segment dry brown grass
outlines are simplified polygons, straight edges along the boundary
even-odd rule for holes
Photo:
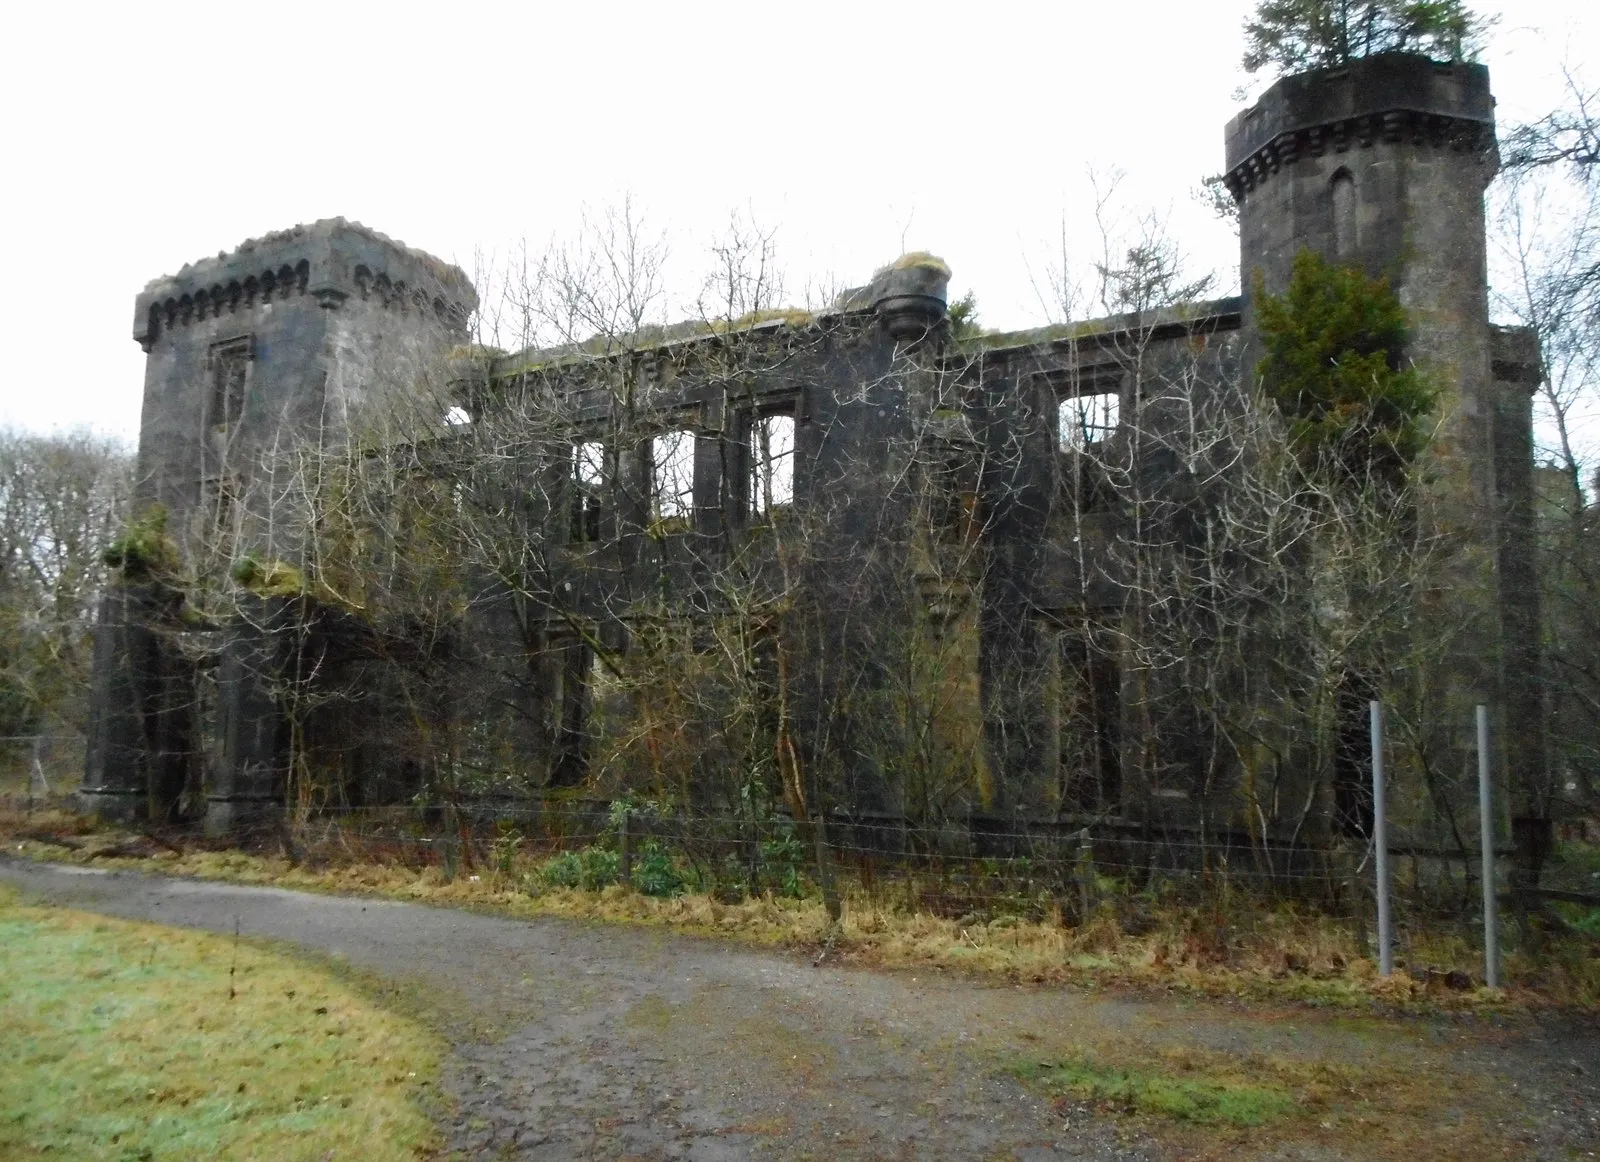
[[[186,847],[181,852],[124,832],[91,830],[83,819],[65,812],[37,812],[27,817],[0,809],[0,841],[8,852],[32,858],[132,868],[163,874],[472,908],[520,917],[551,916],[653,925],[760,945],[806,950],[850,963],[893,968],[930,968],[1033,983],[1078,983],[1355,1007],[1383,1006],[1406,1010],[1513,1008],[1553,1004],[1592,1007],[1600,1000],[1600,965],[1586,947],[1536,959],[1515,951],[1505,958],[1509,988],[1460,987],[1463,972],[1475,981],[1481,969],[1477,950],[1451,927],[1409,930],[1404,959],[1418,971],[1380,977],[1359,924],[1310,910],[1256,901],[1234,892],[1223,910],[1187,904],[1143,905],[1130,932],[1109,903],[1081,924],[1068,925],[1057,911],[1039,917],[949,918],[906,905],[903,893],[847,883],[843,921],[831,929],[820,900],[763,895],[730,904],[701,893],[657,899],[615,886],[598,891],[534,887],[527,858],[503,876],[481,866],[451,876],[438,866],[409,866],[393,858],[378,858],[346,838],[324,843],[300,864],[274,854]],[[70,848],[44,841],[53,834],[71,842]]]

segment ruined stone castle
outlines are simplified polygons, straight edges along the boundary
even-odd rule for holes
[[[909,255],[820,313],[771,313],[517,353],[485,352],[467,343],[476,292],[462,271],[338,218],[269,235],[150,283],[135,303],[134,337],[147,354],[137,490],[143,511],[162,513],[166,568],[128,567],[101,609],[84,801],[108,817],[203,817],[218,832],[275,815],[290,800],[356,806],[469,793],[504,803],[578,788],[602,797],[640,788],[739,809],[717,772],[738,769],[787,810],[902,819],[1091,820],[1298,835],[1337,833],[1358,797],[1347,737],[1384,673],[1334,679],[1329,759],[1207,714],[1202,688],[1216,676],[1147,647],[1140,617],[1181,627],[1188,578],[1223,504],[1205,426],[1250,392],[1255,295],[1282,292],[1301,250],[1390,279],[1411,319],[1406,352],[1443,390],[1427,494],[1440,557],[1414,645],[1441,642],[1405,681],[1435,694],[1425,733],[1448,781],[1464,762],[1473,701],[1495,706],[1511,785],[1530,797],[1543,780],[1536,585],[1532,576],[1530,396],[1541,375],[1536,336],[1489,325],[1483,194],[1498,164],[1488,74],[1482,66],[1388,55],[1280,81],[1226,127],[1224,180],[1239,209],[1243,295],[1021,333],[962,336],[946,316],[947,269],[932,257]],[[411,614],[375,627],[370,578],[323,580],[296,506],[308,463],[383,464],[400,443],[423,475],[455,480],[416,511],[482,511],[480,550],[444,630]],[[1155,544],[1181,565],[1150,582],[1139,563]],[[212,593],[233,587],[227,614],[200,613],[199,576]],[[400,413],[446,417],[427,435],[386,423]],[[1318,560],[1306,558],[1302,599],[1317,605]],[[1191,624],[1196,654],[1223,631]],[[492,483],[478,442],[497,432]]]

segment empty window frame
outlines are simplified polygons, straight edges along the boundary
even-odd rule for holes
[[[226,427],[238,421],[243,411],[248,383],[250,362],[253,356],[253,345],[250,335],[217,342],[210,349],[210,362],[212,377],[212,397],[210,401],[209,423],[214,427]]]
[[[599,441],[580,441],[572,446],[571,475],[573,501],[571,539],[575,542],[594,542],[600,540],[600,521],[605,471],[605,445]]]
[[[1097,391],[1067,396],[1059,400],[1057,406],[1058,446],[1061,451],[1079,451],[1108,439],[1116,430],[1120,420],[1120,393],[1115,391]]]
[[[795,417],[792,411],[757,414],[752,420],[750,433],[749,510],[753,515],[764,515],[793,503],[795,478]]]
[[[694,507],[695,435],[690,430],[674,430],[655,436],[651,444],[651,494],[655,519],[662,520],[689,517]]]
[[[1355,256],[1359,242],[1359,227],[1357,193],[1354,178],[1348,169],[1340,168],[1332,178],[1330,196],[1333,219],[1333,252],[1336,259],[1347,260]]]

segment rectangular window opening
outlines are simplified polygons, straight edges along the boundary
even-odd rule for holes
[[[249,335],[220,342],[213,345],[210,352],[210,360],[213,379],[209,423],[214,427],[227,427],[237,422],[242,414],[246,395],[249,364],[252,357],[252,341]]]
[[[1058,444],[1061,451],[1079,451],[1109,438],[1116,430],[1120,417],[1120,392],[1098,392],[1069,396],[1058,401]]]
[[[571,539],[575,542],[597,542],[600,538],[601,507],[605,474],[604,462],[605,446],[601,441],[582,441],[573,445],[571,467],[573,491],[573,499]]]
[[[793,503],[795,473],[795,418],[792,412],[757,415],[751,425],[749,488],[749,507],[752,515],[765,515]]]
[[[690,517],[694,506],[695,435],[691,430],[675,430],[656,436],[651,445],[652,498],[656,520]]]
[[[595,666],[595,653],[586,641],[574,638],[558,641],[554,647],[556,669],[553,705],[559,708],[556,722],[550,781],[554,786],[574,786],[582,783],[588,772],[588,739],[591,711],[591,681]]]

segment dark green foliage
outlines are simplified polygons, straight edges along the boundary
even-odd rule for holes
[[[620,858],[617,852],[601,846],[590,846],[577,851],[563,852],[546,861],[535,874],[537,885],[545,887],[561,887],[594,891],[619,882]],[[635,855],[631,885],[644,896],[673,897],[682,893],[687,882],[670,853],[657,840],[646,840]]]
[[[670,898],[681,894],[687,882],[670,855],[658,841],[650,840],[644,844],[635,860],[632,881],[633,887],[643,895],[655,897]]]
[[[547,887],[577,888],[580,884],[582,877],[582,863],[579,853],[568,851],[560,853],[543,864],[536,873],[537,881]]]
[[[545,863],[538,873],[539,878],[545,886],[554,887],[581,888],[585,890],[597,890],[617,881],[619,866],[619,853],[591,845],[577,852],[563,852]]]
[[[176,544],[166,531],[167,513],[162,505],[153,505],[127,526],[123,533],[106,548],[102,557],[106,565],[120,572],[124,580],[137,582],[169,576],[177,569],[179,562]]]
[[[1446,61],[1473,59],[1488,23],[1456,0],[1261,0],[1254,16],[1244,24],[1247,44],[1242,66],[1252,74],[1267,67],[1280,74],[1344,65],[1351,61],[1384,52],[1411,52]]]
[[[952,337],[958,340],[973,337],[983,332],[978,322],[976,295],[970,291],[949,305],[946,312]]]
[[[1436,391],[1417,367],[1400,363],[1407,332],[1405,312],[1386,280],[1374,280],[1359,271],[1329,263],[1307,250],[1297,256],[1287,293],[1280,297],[1258,292],[1258,322],[1265,355],[1257,368],[1264,390],[1289,421],[1292,442],[1307,464],[1361,481],[1396,482],[1427,442],[1426,418],[1436,403]]]
[[[769,886],[780,895],[798,898],[804,894],[804,849],[790,824],[779,830],[769,839],[763,840],[760,845],[763,876]]]

